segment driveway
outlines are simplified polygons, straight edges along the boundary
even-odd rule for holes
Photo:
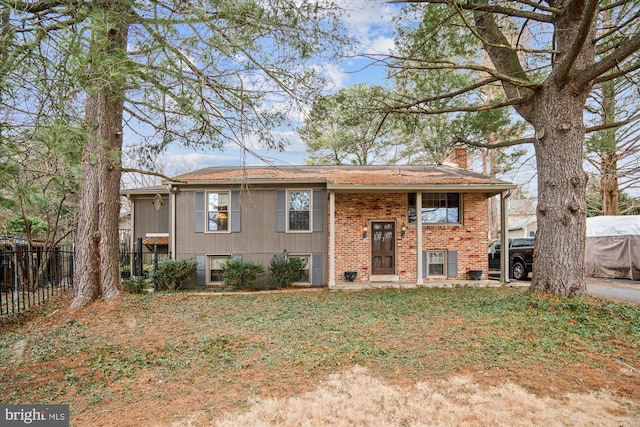
[[[604,278],[586,277],[587,287],[587,293],[594,296],[603,297],[616,301],[625,303],[640,304],[640,281],[636,281],[627,279],[618,279]],[[512,281],[510,285],[519,286],[528,286],[531,280],[530,276],[527,280],[519,281]]]
[[[587,291],[590,295],[606,297],[616,301],[628,303],[640,304],[640,281],[636,281],[627,279],[616,279],[602,278],[586,277],[587,287]]]

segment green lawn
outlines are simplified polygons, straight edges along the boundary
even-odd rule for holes
[[[541,395],[574,391],[583,393],[601,386],[628,398],[640,400],[640,386],[637,371],[640,366],[640,308],[593,298],[567,299],[507,289],[458,288],[335,292],[325,290],[313,292],[197,296],[185,293],[126,296],[120,305],[110,307],[102,302],[79,312],[67,311],[68,297],[52,302],[22,322],[4,324],[0,338],[0,402],[5,403],[70,403],[73,423],[91,426],[91,417],[98,414],[106,424],[118,425],[114,417],[145,410],[147,401],[157,399],[175,408],[158,416],[164,420],[179,419],[189,405],[215,413],[241,408],[256,396],[307,392],[320,377],[359,364],[387,381],[408,383],[461,374],[475,375],[489,385],[511,380]]]

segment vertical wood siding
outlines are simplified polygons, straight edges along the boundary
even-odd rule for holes
[[[231,231],[237,231],[234,216],[240,218],[241,225],[238,232],[195,232],[196,221],[201,216],[204,224],[205,211],[196,213],[196,197],[206,199],[205,192],[208,189],[182,190],[178,193],[176,209],[176,258],[195,257],[196,254],[215,255],[241,254],[244,261],[261,263],[267,268],[272,257],[285,250],[292,254],[309,254],[312,258],[312,275],[316,282],[327,283],[326,271],[327,243],[327,208],[326,191],[322,190],[314,194],[314,229],[323,230],[317,232],[295,233],[277,232],[276,220],[277,191],[282,189],[254,189],[247,191],[237,191],[232,188],[231,213]],[[230,190],[228,188],[211,188],[212,191]],[[238,206],[233,205],[237,196]]]

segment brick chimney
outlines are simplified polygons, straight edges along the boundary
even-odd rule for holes
[[[462,146],[458,146],[453,149],[445,158],[443,161],[445,163],[451,163],[456,165],[460,168],[465,169],[468,167],[467,160],[467,148]]]

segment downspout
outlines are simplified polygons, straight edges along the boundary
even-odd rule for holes
[[[130,194],[126,197],[128,198],[130,205],[130,229],[129,256],[130,276],[133,277],[134,267],[133,269],[134,263],[134,257],[135,249],[134,251],[135,237],[135,203]]]
[[[501,193],[501,264],[500,277],[502,283],[510,283],[509,272],[510,268],[509,263],[508,228],[508,222],[507,213],[508,199],[511,195],[511,189]]]
[[[423,279],[424,271],[423,273],[422,254],[423,249],[422,222],[422,217],[421,213],[422,203],[422,192],[416,192],[416,223],[417,243],[416,241],[417,252],[416,256],[417,258],[417,273],[416,284],[420,285],[424,283]]]
[[[335,279],[335,192],[331,191],[329,193],[330,204],[329,209],[329,236],[330,234],[329,243],[329,270],[328,287],[331,288],[335,287],[336,284]]]
[[[176,193],[177,189],[169,184],[168,188],[170,196],[170,227],[169,225],[170,241],[169,254],[171,259],[177,259],[176,248]]]

